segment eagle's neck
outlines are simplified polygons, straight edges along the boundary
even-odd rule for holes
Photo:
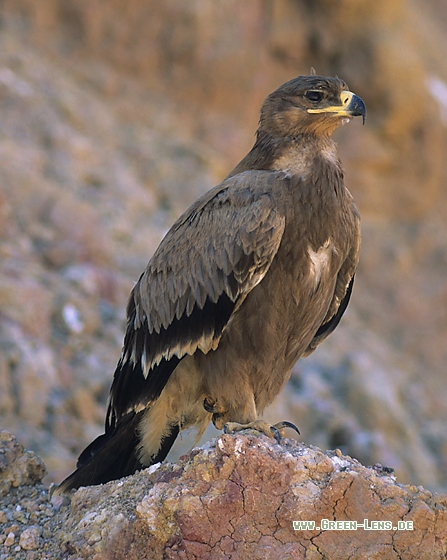
[[[339,158],[337,154],[335,143],[329,137],[318,137],[314,135],[300,135],[293,137],[275,137],[258,132],[257,140],[251,150],[230,173],[227,178],[248,170],[269,170],[284,171],[304,176],[315,172],[315,167],[327,166],[333,169],[337,174],[342,172]]]

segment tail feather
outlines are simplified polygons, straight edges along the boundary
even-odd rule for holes
[[[84,486],[103,484],[132,474],[150,465],[143,465],[139,458],[140,439],[138,427],[145,410],[138,413],[132,412],[123,417],[115,428],[95,439],[80,455],[77,464],[77,469],[60,484],[55,491],[56,495]],[[179,427],[175,425],[171,427],[169,435],[161,443],[157,455],[153,457],[150,464],[161,462],[165,459],[179,432]]]
[[[96,438],[81,454],[78,460],[77,469],[59,485],[56,491],[58,494],[83,486],[102,484],[132,474],[137,470],[144,468],[138,457],[139,439],[137,430],[143,411],[139,413],[130,413],[126,415],[115,429]]]

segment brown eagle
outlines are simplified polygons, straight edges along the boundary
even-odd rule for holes
[[[130,295],[127,310],[127,328],[122,353],[114,375],[105,423],[105,433],[92,442],[79,457],[76,471],[60,484],[58,492],[117,479],[163,460],[180,431],[195,426],[200,437],[211,420],[217,428],[234,431],[248,426],[276,438],[287,422],[272,427],[258,417],[286,384],[296,360],[311,353],[336,328],[347,306],[358,261],[360,242],[359,216],[352,197],[344,185],[342,166],[331,137],[335,129],[353,117],[366,115],[365,103],[340,79],[313,75],[294,78],[268,96],[262,107],[255,145],[223,182],[202,196],[177,220],[165,236]]]

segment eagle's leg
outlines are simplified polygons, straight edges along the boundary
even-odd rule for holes
[[[298,434],[300,433],[297,427],[293,424],[286,421],[280,422],[274,425],[269,424],[263,420],[259,419],[246,424],[242,424],[235,422],[229,422],[224,425],[224,433],[233,433],[247,429],[251,429],[268,436],[269,437],[274,437],[279,444],[283,436],[284,438],[284,428],[288,427],[294,429]]]

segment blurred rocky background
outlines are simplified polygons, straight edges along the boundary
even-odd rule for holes
[[[200,194],[220,181],[252,146],[261,100],[281,83],[314,67],[321,74],[340,75],[365,102],[369,111],[365,128],[356,120],[336,134],[349,186],[357,201],[364,221],[362,258],[350,309],[336,332],[311,357],[298,363],[288,388],[266,415],[270,421],[288,419],[300,426],[303,441],[325,448],[337,448],[367,464],[382,463],[396,469],[398,480],[446,491],[447,483],[447,384],[445,377],[447,350],[447,5],[444,0],[191,0],[68,1],[3,0],[0,4],[0,428],[10,430],[22,444],[42,456],[49,470],[47,481],[59,481],[73,469],[78,452],[102,430],[108,391],[122,345],[127,295],[171,222]]]

